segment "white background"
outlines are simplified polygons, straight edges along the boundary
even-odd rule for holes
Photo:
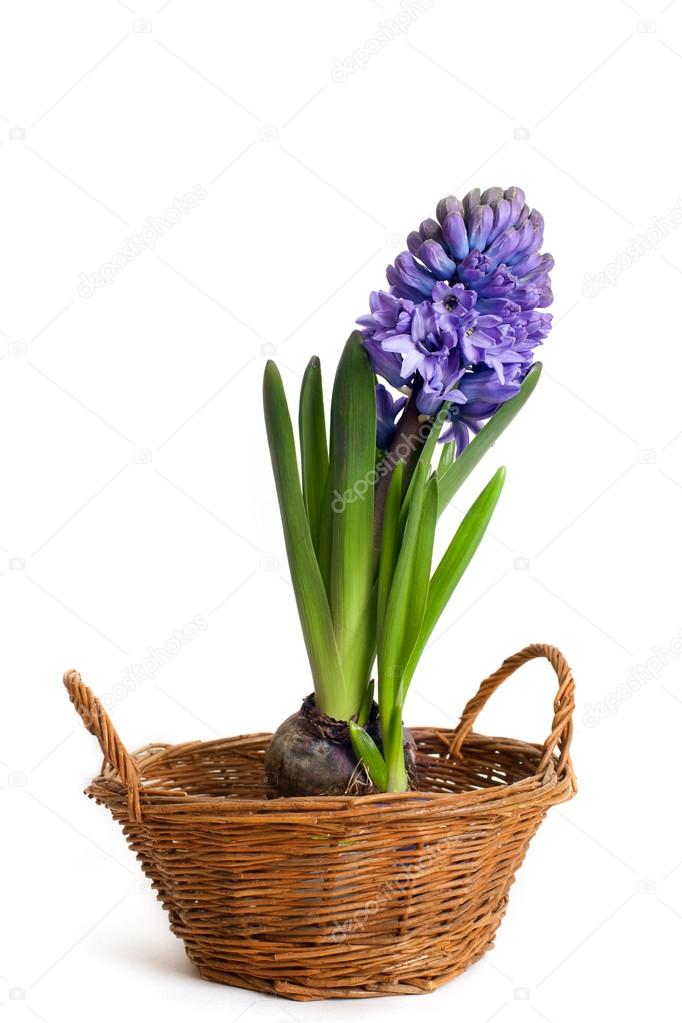
[[[680,644],[680,520],[682,505],[679,301],[682,267],[679,95],[682,82],[682,3],[661,0],[465,5],[436,0],[406,14],[394,0],[221,3],[206,0],[6,2],[0,36],[2,263],[0,270],[0,596],[3,620],[0,805],[4,824],[0,1022],[143,1019],[244,1021],[383,1019],[545,1020],[568,1023],[578,1016],[669,1019],[677,1001],[682,914],[682,839],[679,826]],[[445,194],[498,184],[520,184],[547,221],[546,248],[555,254],[556,325],[542,353],[547,372],[530,403],[442,522],[441,544],[497,464],[508,464],[508,484],[489,535],[429,647],[408,701],[407,722],[451,726],[478,683],[504,656],[535,640],[559,644],[574,667],[578,686],[575,756],[580,798],[549,813],[520,874],[495,949],[465,975],[429,998],[298,1005],[199,981],[109,816],[80,794],[99,766],[99,752],[74,715],[59,679],[73,665],[100,695],[113,693],[146,658],[148,678],[111,709],[128,747],[274,728],[311,688],[285,561],[261,418],[260,381],[266,355],[274,351],[293,397],[309,355],[320,354],[328,382],[343,341],[406,236]],[[553,688],[550,668],[536,663],[518,675],[485,714],[482,730],[540,740],[549,726]],[[141,231],[198,185],[207,195],[89,298],[77,289]],[[162,649],[198,615],[208,626],[170,658]],[[396,37],[381,46],[377,34],[385,20]]]

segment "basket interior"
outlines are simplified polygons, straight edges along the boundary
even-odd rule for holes
[[[269,796],[263,762],[270,734],[185,744],[180,746],[149,746],[138,752],[136,758],[141,769],[141,780],[144,788],[205,799],[264,799]],[[542,751],[539,745],[509,739],[472,735],[464,745],[457,761],[447,755],[453,732],[419,728],[412,730],[417,744],[417,768],[420,791],[444,794],[453,794],[510,785],[535,775]]]

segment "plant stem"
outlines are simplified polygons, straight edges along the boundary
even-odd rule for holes
[[[380,550],[384,510],[389,483],[396,467],[400,462],[405,466],[403,487],[406,491],[428,434],[420,422],[420,414],[416,405],[417,388],[414,389],[404,409],[394,437],[379,466],[379,479],[375,488],[374,503],[374,551],[377,558]]]
[[[407,777],[404,760],[404,755],[401,749],[401,756],[395,763],[390,765],[388,773],[388,778],[386,791],[391,792],[406,792],[408,789]]]
[[[384,741],[386,749],[386,759],[388,774],[386,792],[402,792],[407,791],[408,785],[403,744],[402,705],[398,700],[394,708]]]

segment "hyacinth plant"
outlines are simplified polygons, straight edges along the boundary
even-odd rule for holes
[[[310,360],[301,387],[298,423],[300,471],[293,427],[281,378],[273,361],[266,366],[264,381],[265,419],[293,586],[314,682],[314,695],[276,731],[266,755],[266,771],[274,789],[285,796],[361,791],[369,784],[381,791],[406,791],[413,779],[414,746],[403,724],[403,705],[420,658],[439,619],[484,536],[503,487],[505,468],[497,470],[465,515],[437,567],[431,571],[437,519],[469,475],[526,402],[538,382],[541,366],[533,357],[551,326],[550,255],[541,253],[543,221],[518,188],[493,188],[439,201],[435,219],[427,219],[407,237],[407,249],[387,269],[388,289],[371,293],[369,314],[361,316],[343,351],[335,377],[327,428],[319,359]],[[373,668],[376,660],[378,707],[374,701]]]

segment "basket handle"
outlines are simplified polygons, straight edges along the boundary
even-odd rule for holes
[[[63,680],[71,701],[81,718],[87,730],[97,738],[106,761],[114,768],[127,790],[129,816],[138,823],[142,820],[140,801],[139,770],[134,759],[124,746],[103,706],[93,693],[83,682],[80,675],[74,668],[64,674]]]
[[[520,667],[527,662],[538,657],[545,657],[555,670],[558,682],[558,691],[554,701],[554,713],[551,730],[543,745],[543,753],[537,772],[542,773],[549,765],[557,747],[559,751],[557,773],[561,774],[569,762],[569,754],[573,731],[572,717],[575,705],[574,699],[575,685],[572,672],[563,655],[556,647],[545,644],[531,644],[516,654],[507,658],[497,670],[482,682],[477,693],[466,705],[448,750],[450,755],[458,756],[465,741],[471,733],[476,718],[491,696],[502,683]]]

